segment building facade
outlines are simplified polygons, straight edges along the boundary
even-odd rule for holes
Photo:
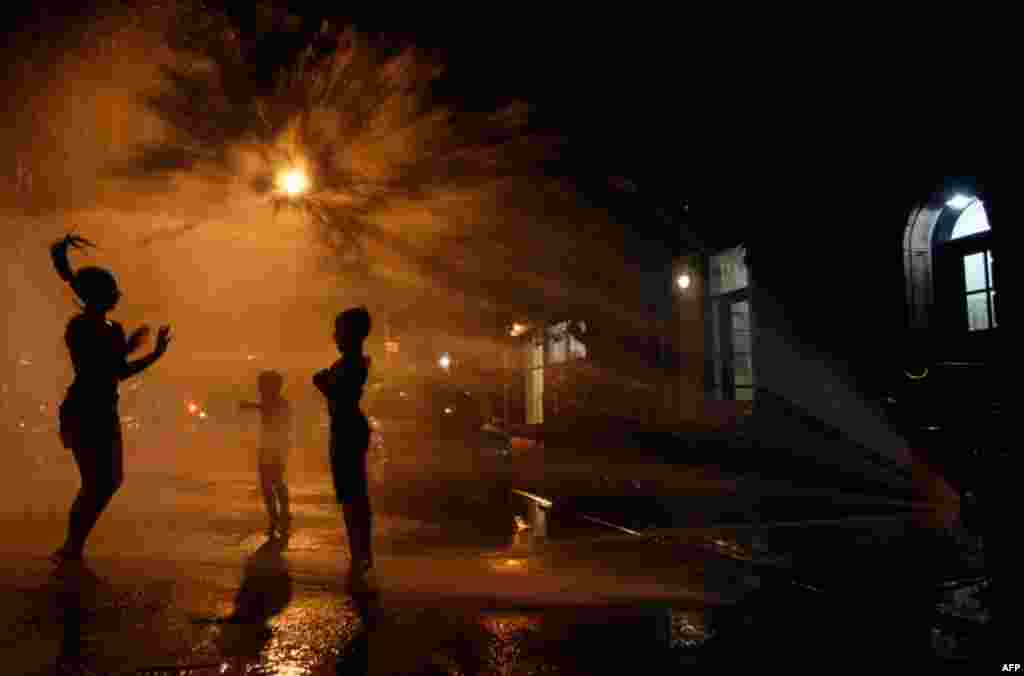
[[[704,329],[703,375],[698,388],[692,363],[680,373],[680,417],[739,423],[759,453],[794,454],[888,483],[900,483],[912,461],[908,440],[893,428],[885,412],[886,391],[908,373],[920,377],[936,363],[988,363],[1005,358],[1007,302],[994,260],[1004,260],[997,244],[998,206],[1008,195],[977,179],[942,178],[931,181],[892,181],[879,196],[869,218],[857,210],[842,211],[837,187],[822,187],[816,195],[803,201],[797,218],[762,219],[757,229],[736,229],[732,239],[692,252],[677,260],[676,275],[688,274],[690,284],[678,294],[680,345],[693,345],[693,316],[701,315]],[[704,399],[692,406],[687,397]]]

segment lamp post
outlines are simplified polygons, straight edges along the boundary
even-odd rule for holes
[[[975,201],[975,198],[960,193],[956,193],[950,200],[946,201],[946,205],[952,209],[957,210],[963,210],[973,202]]]

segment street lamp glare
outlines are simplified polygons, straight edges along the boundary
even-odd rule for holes
[[[951,208],[957,210],[961,210],[968,206],[970,203],[974,201],[971,197],[958,193],[946,202],[946,205]]]
[[[677,286],[683,290],[688,289],[691,283],[690,275],[684,273],[679,275],[676,280]]]
[[[449,355],[446,353],[440,357],[439,362],[440,367],[447,370],[451,364],[451,360]]]
[[[289,196],[294,197],[305,193],[309,187],[309,179],[301,169],[291,168],[280,173],[278,177],[278,187]]]

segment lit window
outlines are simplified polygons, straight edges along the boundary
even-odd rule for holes
[[[748,270],[744,260],[747,249],[743,246],[739,246],[711,256],[710,265],[710,294],[717,295],[728,293],[748,286]]]
[[[980,200],[973,200],[962,212],[955,222],[950,239],[958,239],[990,230],[986,212]]]
[[[747,252],[743,245],[711,255],[709,292],[711,297],[710,328],[710,344],[713,367],[710,372],[708,384],[711,396],[717,399],[753,401],[756,388],[753,367],[752,311],[747,288],[750,282],[748,268],[744,260]]]
[[[969,331],[985,330],[997,327],[995,312],[995,292],[992,280],[992,254],[990,250],[964,255],[963,260],[965,299]]]

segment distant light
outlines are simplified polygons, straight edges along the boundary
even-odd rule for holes
[[[249,354],[251,355],[247,355],[247,360],[255,360],[257,356]]]
[[[407,397],[407,393],[403,391],[401,391],[400,390],[399,395],[401,398],[405,398]]]
[[[199,412],[199,416],[202,420],[203,419],[207,418],[207,414],[205,411],[201,411]]]
[[[952,209],[961,210],[968,206],[975,199],[958,193],[952,198],[946,202],[946,205]]]
[[[451,407],[445,407],[444,412],[445,414],[449,414],[453,413],[454,409]]]
[[[520,559],[506,559],[505,564],[506,566],[515,567],[520,567],[524,565],[524,561]]]
[[[521,335],[526,332],[527,326],[523,323],[518,322],[514,322],[511,326],[509,331],[509,335],[513,337],[517,337]]]
[[[443,353],[439,359],[439,364],[441,368],[446,370],[450,368],[451,364],[451,359],[448,353]]]
[[[32,361],[28,359],[22,358],[18,360],[19,365],[26,366],[31,365]]]
[[[309,187],[309,180],[306,174],[301,169],[293,168],[284,171],[279,174],[277,180],[278,188],[289,196],[293,197],[305,193]]]
[[[677,277],[676,282],[678,287],[683,290],[689,288],[691,281],[689,274],[681,274]]]
[[[197,413],[199,409],[198,405],[194,402],[188,402],[187,407],[188,412],[193,415]]]

